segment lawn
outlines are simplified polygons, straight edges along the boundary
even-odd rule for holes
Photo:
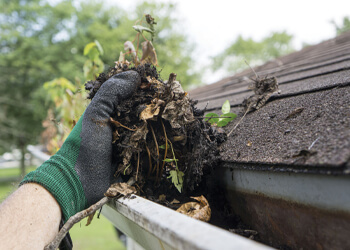
[[[80,223],[76,224],[70,231],[71,236],[73,241],[74,249],[77,250],[91,250],[96,249],[113,250],[121,250],[125,248],[121,242],[117,239],[117,235],[113,226],[106,218],[101,215],[99,220],[95,217],[90,225],[86,227],[86,218]],[[11,193],[18,187],[18,182],[0,182],[0,203]],[[8,169],[0,169],[0,178],[9,178],[19,176],[21,170],[14,168],[10,168]],[[35,167],[30,167],[27,172],[29,172],[35,169]]]

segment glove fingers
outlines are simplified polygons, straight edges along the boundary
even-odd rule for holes
[[[109,187],[111,178],[113,174],[111,166],[112,156],[112,131],[108,122],[110,117],[116,106],[121,101],[131,96],[136,89],[141,80],[139,74],[134,71],[129,71],[118,74],[112,77],[103,84],[84,113],[82,124],[82,130],[80,136],[82,140],[80,150],[75,169],[79,176],[87,199],[90,205],[98,201]]]

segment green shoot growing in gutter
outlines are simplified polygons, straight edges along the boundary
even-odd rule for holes
[[[214,126],[223,127],[225,126],[231,121],[235,118],[237,117],[237,115],[233,113],[230,112],[231,107],[230,106],[229,100],[226,100],[222,106],[222,114],[220,117],[218,114],[214,113],[209,113],[205,115],[205,121],[207,121]]]
[[[171,179],[172,182],[179,192],[181,193],[181,192],[183,188],[183,181],[184,173],[181,171],[179,169],[177,164],[178,160],[175,156],[175,155],[171,141],[168,140],[169,143],[172,151],[173,158],[167,158],[162,161],[164,161],[168,163],[175,163],[175,168],[174,170],[170,170],[168,178]],[[161,149],[164,149],[165,151],[166,146],[165,144],[158,147]],[[172,165],[173,167],[173,164]]]

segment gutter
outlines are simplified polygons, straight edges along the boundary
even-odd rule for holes
[[[234,163],[225,163],[223,167],[218,168],[217,177],[224,189],[231,208],[242,220],[246,224],[258,232],[261,240],[265,243],[275,247],[286,247],[292,249],[350,249],[350,242],[349,238],[350,226],[350,175],[338,175],[314,173],[304,173],[282,172],[254,169],[241,169]]]
[[[192,218],[138,196],[133,195],[131,198],[120,198],[104,206],[101,213],[117,228],[135,241],[145,249],[157,250],[166,249],[172,249],[195,250],[204,249],[211,250],[218,249],[222,250],[235,249],[273,249],[262,244],[216,227],[209,224]]]
[[[140,249],[140,247],[134,245],[140,245],[141,249],[160,250],[177,249],[190,250],[214,250],[218,249],[222,250],[237,249],[263,250],[272,248],[257,242],[206,223],[192,218],[138,196],[134,195],[129,198],[121,198],[111,201],[103,207],[102,214],[118,229],[128,236],[128,249]],[[51,157],[42,152],[38,146],[28,146],[27,149],[33,156],[42,161],[45,161]]]

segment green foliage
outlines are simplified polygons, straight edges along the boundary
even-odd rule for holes
[[[343,18],[342,23],[343,24],[338,25],[334,20],[331,22],[334,26],[336,30],[336,34],[339,35],[350,30],[350,17],[347,16]]]
[[[4,152],[11,147],[19,147],[23,148],[30,143],[37,143],[42,129],[42,122],[47,115],[47,109],[55,107],[55,103],[42,87],[44,83],[63,76],[75,86],[77,92],[82,92],[83,82],[87,79],[92,79],[105,68],[113,65],[123,48],[124,42],[132,39],[135,35],[135,31],[130,28],[134,25],[136,18],[146,13],[152,14],[158,21],[157,28],[162,31],[157,35],[154,42],[157,46],[158,63],[163,78],[167,79],[170,72],[176,72],[179,79],[185,87],[191,84],[199,82],[199,75],[188,70],[194,65],[191,53],[191,47],[185,35],[176,31],[174,27],[178,22],[176,18],[176,6],[171,4],[142,3],[134,10],[129,13],[112,4],[99,1],[84,1],[74,2],[66,0],[49,2],[37,0],[3,0],[0,10],[0,82],[0,141],[0,151]],[[89,63],[84,55],[84,46],[93,40],[95,44],[85,49]],[[100,62],[96,57],[99,51]],[[85,71],[81,70],[85,62]],[[100,50],[103,45],[104,53]],[[107,67],[101,62],[107,63]]]
[[[235,114],[230,112],[231,106],[230,108],[230,104],[228,100],[226,100],[222,106],[222,115],[219,116],[218,114],[214,113],[209,113],[205,115],[205,121],[207,121],[211,124],[215,126],[222,127],[226,126],[227,124],[235,118],[238,116]]]
[[[173,157],[172,159],[168,158],[164,159],[164,161],[170,163],[175,162],[175,169],[169,171],[169,175],[167,178],[171,179],[172,182],[179,192],[181,193],[183,188],[183,181],[184,173],[178,169],[178,159],[176,159],[172,144],[169,140],[169,142],[172,151]],[[159,146],[160,149],[166,149],[166,144]]]
[[[171,174],[167,177],[170,178],[171,178],[171,180],[174,185],[180,193],[181,193],[183,186],[183,179],[184,173],[177,168],[174,170],[172,170],[168,173]]]
[[[90,58],[85,62],[83,68],[85,80],[95,80],[98,76],[98,75],[104,71],[104,64],[100,57],[100,54],[102,57],[103,53],[103,49],[99,42],[96,39],[95,41],[87,44],[84,49],[84,55],[89,57],[87,58]]]
[[[288,34],[288,33],[284,31],[282,32],[274,32],[270,35],[264,38],[260,41],[255,41],[251,38],[246,39],[240,36],[227,48],[221,53],[217,56],[213,57],[213,69],[218,70],[219,68],[223,68],[229,71],[231,74],[247,67],[245,60],[249,62],[251,65],[255,65],[264,63],[264,62],[281,56],[290,53],[294,50],[291,43],[292,39],[292,35]]]

